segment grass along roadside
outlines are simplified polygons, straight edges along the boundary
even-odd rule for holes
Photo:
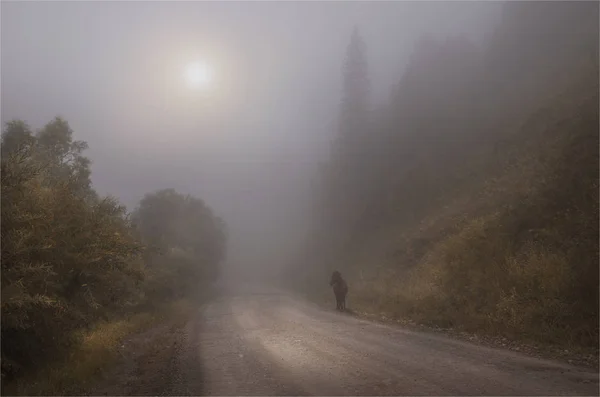
[[[49,365],[32,374],[19,378],[8,384],[2,384],[2,395],[63,395],[82,394],[96,383],[102,376],[120,357],[119,347],[124,339],[130,335],[142,332],[156,325],[166,323],[176,326],[182,326],[189,318],[195,306],[190,299],[180,299],[179,300],[164,304],[154,309],[145,311],[112,321],[99,323],[91,329],[78,334],[78,342],[74,347],[66,360]]]
[[[442,334],[463,341],[489,347],[509,350],[542,359],[556,360],[573,365],[596,369],[600,369],[598,351],[577,347],[568,347],[556,345],[538,343],[534,341],[514,338],[482,332],[467,331],[458,327],[443,327],[421,323],[406,317],[399,316],[391,311],[384,309],[381,303],[363,299],[359,296],[354,296],[349,307],[350,313],[354,316],[379,323],[401,327],[415,331]],[[323,305],[324,301],[313,300],[318,304]]]
[[[350,292],[347,299],[348,314],[363,319],[383,324],[400,327],[419,332],[433,333],[445,335],[455,339],[489,347],[509,350],[542,359],[554,360],[574,365],[596,369],[600,368],[598,351],[577,347],[538,343],[534,341],[520,338],[509,338],[505,336],[481,332],[473,332],[457,327],[442,327],[423,323],[402,315],[381,295],[372,295],[368,297],[362,293],[360,286],[355,285],[353,289],[354,293]],[[334,311],[334,297],[332,292],[324,288],[319,289],[314,288],[295,290],[294,294],[326,310]]]

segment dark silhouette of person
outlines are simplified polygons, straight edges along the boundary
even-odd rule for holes
[[[342,311],[346,311],[346,306],[345,301],[348,290],[347,284],[341,275],[340,271],[333,271],[329,285],[333,288],[333,290],[336,300],[336,310]]]

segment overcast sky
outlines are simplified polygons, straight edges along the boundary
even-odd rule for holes
[[[232,261],[282,261],[302,227],[310,178],[317,161],[322,159],[335,128],[341,87],[340,68],[353,25],[357,25],[366,41],[374,103],[385,101],[394,83],[398,81],[416,40],[424,34],[442,37],[461,33],[479,41],[498,16],[498,2],[287,2],[221,2],[127,1],[15,2],[1,1],[1,98],[2,122],[19,117],[37,129],[57,115],[67,118],[77,138],[89,142],[93,184],[99,193],[114,195],[132,209],[144,193],[169,187],[201,197],[227,221],[232,234]],[[211,67],[216,78],[207,89],[191,89],[183,77],[187,64],[198,59]]]

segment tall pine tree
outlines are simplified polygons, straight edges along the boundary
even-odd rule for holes
[[[335,237],[337,249],[347,240],[346,234],[353,229],[363,212],[364,194],[366,190],[365,151],[367,144],[369,125],[369,91],[368,66],[366,54],[366,46],[356,26],[352,32],[342,68],[343,83],[337,135],[334,142],[330,162],[330,166],[325,185],[325,205],[323,209],[329,224],[327,228]]]
[[[358,219],[362,214],[361,204],[362,200],[361,188],[363,167],[365,160],[363,150],[368,131],[369,95],[369,84],[366,53],[366,46],[356,26],[351,35],[342,67],[342,80],[343,84],[339,114],[338,130],[332,143],[329,161],[319,169],[318,181],[314,186],[315,191],[313,213],[313,224],[307,237],[307,256],[302,263],[307,263],[316,260],[331,271],[339,261],[339,254],[344,252],[344,247],[353,231]]]
[[[343,88],[339,124],[339,131],[338,140],[342,146],[342,150],[346,156],[352,154],[346,151],[354,152],[355,146],[360,144],[360,137],[365,134],[367,128],[369,87],[368,71],[368,67],[366,55],[366,45],[357,27],[354,27],[349,44],[346,51],[346,55],[343,67]]]

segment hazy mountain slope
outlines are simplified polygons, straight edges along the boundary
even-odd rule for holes
[[[351,286],[353,305],[422,321],[547,342],[592,347],[598,347],[598,3],[506,3],[503,19],[489,42],[481,49],[459,38],[437,41],[426,38],[416,45],[411,62],[397,87],[385,117],[374,121],[367,150],[363,152],[362,165],[371,176],[371,184],[364,193],[364,202],[354,208],[360,220],[350,226],[320,225],[312,239],[318,243],[300,269],[309,285],[335,267],[345,273]],[[346,243],[339,248],[326,245],[333,233]]]

